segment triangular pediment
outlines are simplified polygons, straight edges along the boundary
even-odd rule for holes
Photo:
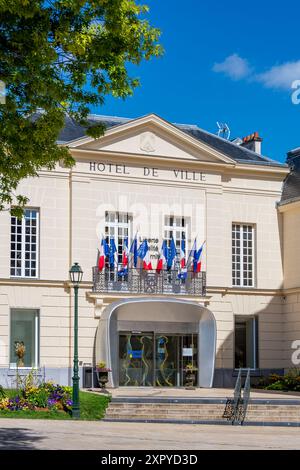
[[[105,132],[105,135],[98,139],[86,137],[67,143],[70,148],[89,150],[97,150],[112,153],[123,153],[133,155],[146,155],[158,157],[164,157],[188,160],[206,161],[212,163],[223,163],[234,164],[235,162],[215,149],[189,135],[179,128],[155,115],[152,114],[147,116],[137,119],[112,127]]]

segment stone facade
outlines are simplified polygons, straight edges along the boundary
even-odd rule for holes
[[[277,210],[276,204],[280,201],[282,184],[289,170],[284,165],[237,160],[194,138],[156,116],[151,115],[110,128],[102,139],[94,140],[85,137],[68,143],[77,164],[71,170],[58,166],[51,172],[41,170],[39,178],[25,180],[18,190],[30,198],[30,207],[40,209],[39,275],[37,279],[10,277],[10,215],[7,211],[0,214],[0,355],[1,382],[5,384],[9,381],[10,309],[38,309],[40,318],[39,333],[39,363],[46,376],[62,383],[70,383],[73,354],[73,293],[68,280],[68,271],[74,261],[78,261],[84,272],[79,298],[79,357],[81,366],[95,363],[95,338],[99,319],[107,306],[123,297],[117,293],[92,293],[92,267],[96,265],[97,253],[105,223],[104,219],[105,211],[116,211],[132,214],[132,237],[137,230],[141,238],[163,239],[164,217],[171,214],[189,219],[189,244],[197,235],[198,243],[206,240],[201,269],[207,273],[207,293],[201,298],[190,296],[186,298],[208,308],[214,314],[217,324],[216,361],[216,386],[228,385],[234,381],[234,316],[257,315],[259,327],[259,346],[258,373],[291,367],[291,342],[300,338],[300,251],[297,234],[300,228],[299,207]],[[232,286],[232,223],[251,224],[255,229],[254,286],[241,288]]]

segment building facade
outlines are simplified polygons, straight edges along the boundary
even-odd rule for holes
[[[5,386],[12,386],[17,367],[16,344],[22,341],[26,348],[22,373],[34,367],[47,378],[63,384],[71,384],[73,353],[73,295],[68,272],[74,260],[80,264],[84,272],[79,291],[79,355],[82,386],[87,383],[87,371],[99,361],[105,361],[110,369],[110,386],[184,386],[186,367],[192,365],[196,370],[198,387],[227,386],[234,384],[237,369],[249,367],[255,377],[292,367],[293,349],[300,333],[299,246],[298,239],[300,194],[289,198],[293,169],[260,155],[260,139],[255,133],[242,141],[230,142],[193,126],[170,124],[154,114],[134,120],[91,116],[91,122],[103,121],[107,128],[104,136],[95,140],[86,136],[84,130],[67,119],[58,143],[68,146],[76,162],[71,170],[59,165],[52,171],[41,171],[38,178],[24,180],[19,190],[31,200],[21,221],[6,212],[0,214],[0,379]],[[196,239],[198,248],[204,243],[200,273],[188,272],[187,279],[180,279],[177,255],[171,269],[156,273],[155,269],[163,239],[169,244],[173,238],[178,254],[183,239],[186,245],[186,258]],[[136,235],[139,243],[147,239],[153,270],[134,269],[130,257],[128,275],[119,276],[125,239],[132,240]],[[102,237],[109,241],[113,238],[117,250],[114,269],[107,263],[101,272],[96,266]]]

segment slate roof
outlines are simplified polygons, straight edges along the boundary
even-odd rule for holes
[[[300,200],[300,148],[297,148],[287,153],[287,163],[290,168],[290,172],[285,179],[283,184],[282,195],[280,203],[281,205],[293,202]]]
[[[196,139],[210,146],[216,150],[221,152],[238,163],[244,163],[258,165],[263,165],[281,167],[286,165],[256,153],[248,149],[203,130],[196,125],[174,124],[177,127],[184,132]],[[86,129],[73,121],[70,117],[66,116],[65,127],[61,132],[58,139],[58,143],[66,143],[70,141],[84,137]],[[87,118],[91,125],[101,122],[105,124],[106,128],[110,128],[115,126],[120,125],[132,120],[133,119],[108,116],[95,115],[91,115]]]

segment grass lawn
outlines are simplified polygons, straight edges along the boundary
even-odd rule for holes
[[[105,413],[106,408],[109,404],[110,398],[109,396],[80,391],[80,420],[99,420],[103,418]],[[18,411],[0,410],[0,418],[18,418],[41,419],[70,420],[72,419],[71,415],[63,411],[44,411],[22,410]],[[16,390],[7,390],[4,390],[8,397],[12,397],[16,395]]]

